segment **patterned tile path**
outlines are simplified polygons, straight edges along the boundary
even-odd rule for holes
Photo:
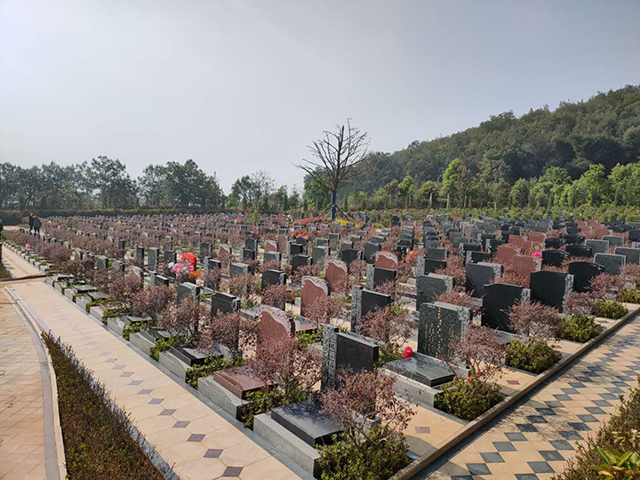
[[[272,480],[299,478],[295,474],[246,435],[168,376],[95,322],[41,281],[34,281],[11,286],[40,320],[74,350],[75,355],[93,372],[96,379],[104,384],[118,406],[129,413],[133,422],[148,441],[182,480],[236,477],[247,480],[268,478]]]
[[[553,379],[534,395],[511,411],[507,411],[496,421],[459,447],[455,451],[416,477],[420,478],[469,480],[473,478],[533,480],[550,478],[556,473],[562,472],[568,459],[575,455],[576,445],[595,433],[619,404],[619,395],[625,394],[636,385],[636,379],[640,371],[640,317],[636,317],[563,373]]]
[[[0,480],[42,480],[46,479],[44,422],[43,405],[43,385],[38,355],[31,336],[26,326],[3,294],[0,297]]]

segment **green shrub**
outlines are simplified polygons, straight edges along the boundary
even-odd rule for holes
[[[500,388],[497,384],[482,381],[476,377],[471,377],[467,380],[456,378],[450,383],[443,386],[442,391],[435,397],[434,406],[438,409],[462,419],[470,421],[476,418],[500,402],[503,398]]]
[[[296,402],[300,402],[306,399],[306,392],[302,387],[291,389],[288,395],[285,395],[281,389],[275,388],[264,389],[248,393],[246,399],[248,403],[243,409],[240,420],[244,423],[245,427],[249,428],[253,428],[254,419],[257,415],[268,412],[278,407],[287,405]]]
[[[584,343],[601,334],[603,330],[602,326],[595,322],[594,317],[583,315],[574,315],[569,317],[564,318],[561,324],[561,336],[563,339],[577,342]]]
[[[507,350],[507,357],[506,362],[507,366],[537,374],[541,373],[551,367],[561,359],[561,353],[549,346],[545,341],[539,340],[531,339],[523,342],[516,340],[512,341]]]
[[[136,333],[140,332],[140,330],[144,329],[148,329],[151,325],[151,321],[146,321],[144,322],[136,322],[132,324],[124,326],[122,334],[123,338],[129,341],[131,333]]]
[[[307,346],[322,341],[323,335],[323,329],[319,328],[311,331],[304,331],[300,332],[297,336],[300,346]]]
[[[595,315],[601,317],[609,319],[618,319],[623,317],[628,313],[628,309],[621,304],[615,301],[607,301],[603,300],[596,303]]]
[[[50,353],[58,388],[58,402],[68,477],[79,480],[89,479],[161,480],[165,478],[147,456],[143,447],[144,438],[132,434],[127,415],[112,404],[103,386],[94,380],[84,366],[77,361],[68,347],[43,333],[43,338]]]
[[[235,362],[229,359],[222,357],[214,357],[206,360],[204,364],[191,367],[186,370],[186,382],[192,387],[196,389],[198,388],[198,379],[201,377],[209,376],[218,371],[224,369],[242,366],[243,362],[241,358],[236,360]]]
[[[355,444],[351,441],[335,436],[333,444],[320,447],[321,456],[318,462],[321,472],[321,480],[350,480],[354,479],[373,480],[385,480],[391,477],[399,470],[409,464],[410,460],[407,454],[407,446],[404,436],[399,433],[390,434],[381,428],[376,428],[369,431],[372,441]],[[381,440],[388,436],[388,440]]]
[[[168,339],[162,338],[157,339],[155,346],[150,349],[150,357],[157,361],[159,360],[159,353],[167,350],[172,346],[177,344],[181,344],[183,341],[182,337],[172,337]]]
[[[617,300],[620,302],[625,302],[629,303],[640,304],[640,288],[635,287],[631,289],[623,290],[618,296]]]

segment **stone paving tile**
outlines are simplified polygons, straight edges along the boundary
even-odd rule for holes
[[[535,480],[551,477],[565,468],[568,460],[576,453],[576,446],[590,435],[594,435],[614,411],[619,402],[619,395],[628,393],[630,389],[636,386],[636,378],[640,371],[640,318],[636,318],[615,333],[560,376],[553,379],[526,402],[514,410],[508,412],[452,454],[442,459],[417,476],[417,478],[443,479],[447,478],[464,479],[470,478]]]
[[[45,479],[44,427],[43,410],[43,388],[38,356],[29,331],[4,295],[0,294],[0,475],[0,479]]]
[[[54,333],[73,348],[76,356],[92,370],[97,380],[103,382],[118,406],[129,413],[133,422],[163,458],[183,480],[209,480],[213,478],[248,478],[292,479],[300,478],[245,435],[192,395],[183,387],[135,353],[110,333],[98,325],[42,282],[32,282],[13,286],[29,306]]]

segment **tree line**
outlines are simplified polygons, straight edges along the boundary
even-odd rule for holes
[[[636,188],[639,172],[636,164],[640,157],[640,86],[627,86],[621,89],[598,94],[587,101],[562,102],[554,112],[545,106],[516,118],[512,111],[494,116],[477,126],[449,136],[425,142],[414,141],[407,148],[393,153],[372,152],[365,168],[341,189],[340,196],[349,208],[399,208],[449,205],[453,207],[558,206],[598,205],[609,202],[623,205],[640,205],[640,197]],[[304,191],[311,197],[323,194],[308,176]]]

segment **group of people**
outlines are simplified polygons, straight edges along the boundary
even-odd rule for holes
[[[29,231],[31,234],[32,230],[34,233],[39,234],[42,225],[41,221],[35,214],[31,213],[29,215]]]

